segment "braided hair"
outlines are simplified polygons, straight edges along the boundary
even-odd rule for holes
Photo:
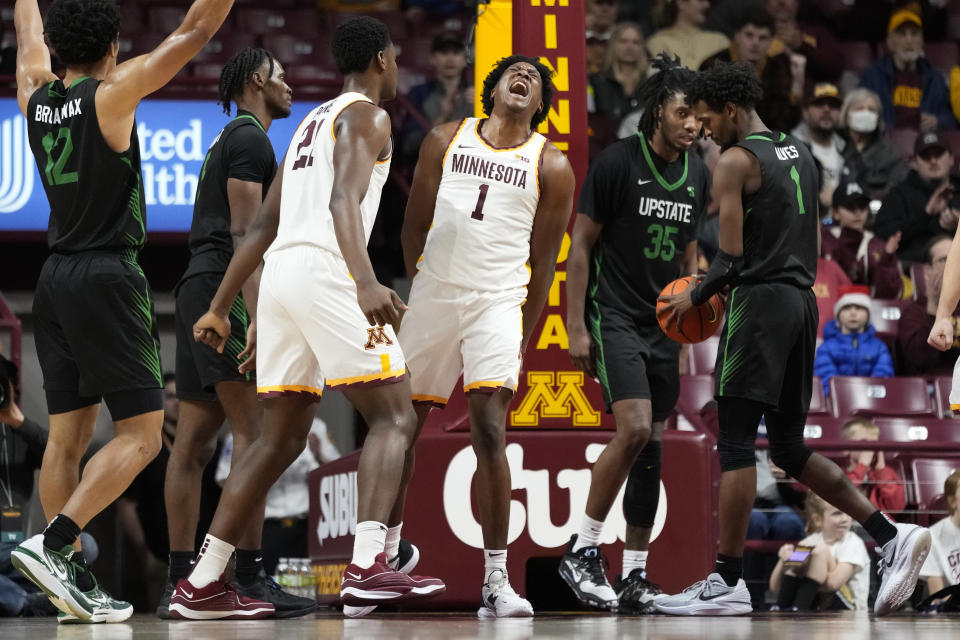
[[[647,79],[640,89],[639,96],[639,102],[643,110],[638,125],[639,132],[648,140],[653,138],[654,132],[661,122],[663,109],[667,103],[677,95],[686,95],[689,88],[697,76],[696,72],[681,65],[679,57],[670,58],[666,53],[660,53],[652,62],[652,66],[659,72]]]
[[[272,76],[274,65],[274,57],[268,50],[261,48],[247,47],[235,53],[224,66],[220,76],[217,103],[223,106],[223,110],[227,115],[231,115],[231,102],[235,102],[242,93],[255,72],[260,69],[265,61],[269,61],[268,78]]]

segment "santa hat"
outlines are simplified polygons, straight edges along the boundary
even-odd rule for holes
[[[871,301],[869,287],[865,286],[844,286],[839,288],[839,292],[840,296],[834,306],[834,318],[838,317],[841,310],[845,307],[851,305],[855,305],[864,308],[869,312],[871,307],[870,303]]]

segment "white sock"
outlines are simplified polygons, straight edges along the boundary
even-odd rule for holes
[[[384,551],[388,560],[389,561],[397,557],[399,553],[399,546],[401,535],[401,530],[403,523],[401,523],[393,527],[388,527],[386,534]]]
[[[573,547],[574,552],[586,547],[598,546],[603,525],[602,521],[595,520],[584,514],[576,542]]]
[[[648,551],[632,550],[624,549],[623,554],[623,567],[621,575],[624,579],[635,569],[645,570],[647,562]]]
[[[352,564],[364,569],[368,568],[374,564],[376,556],[384,551],[387,529],[386,525],[373,521],[365,521],[356,524]]]
[[[499,570],[506,574],[507,572],[507,550],[492,550],[484,549],[484,581],[486,582],[493,571]]]
[[[224,571],[231,555],[236,550],[234,546],[207,533],[193,570],[188,578],[189,583],[199,589],[204,587],[217,580]]]

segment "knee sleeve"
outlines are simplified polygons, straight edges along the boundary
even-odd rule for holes
[[[717,447],[722,472],[752,467],[756,464],[755,453],[755,442],[757,430],[764,411],[764,405],[758,402],[742,398],[722,397],[718,400],[719,431]]]
[[[628,476],[623,503],[623,512],[628,525],[644,528],[652,528],[654,523],[659,501],[662,449],[662,442],[654,440],[649,440],[632,466]]]
[[[812,452],[804,443],[803,434],[806,420],[806,416],[801,414],[786,414],[770,410],[767,414],[767,426],[771,460],[791,477],[798,478],[802,472]]]

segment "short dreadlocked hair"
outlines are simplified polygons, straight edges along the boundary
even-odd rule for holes
[[[701,101],[705,102],[711,110],[721,112],[725,103],[730,102],[744,109],[754,109],[763,96],[762,86],[753,69],[748,65],[741,63],[727,63],[719,61],[708,70],[699,72],[687,92],[687,98],[690,105]]]
[[[386,50],[392,43],[388,28],[382,21],[366,16],[362,16],[347,21],[339,25],[335,30],[331,45],[333,56],[339,72],[343,75],[365,72],[380,51]]]
[[[651,140],[661,120],[663,107],[677,95],[683,95],[686,102],[690,104],[689,99],[685,96],[696,77],[697,73],[681,65],[679,57],[670,58],[666,53],[660,53],[650,64],[659,72],[647,79],[640,89],[638,99],[643,111],[638,124],[638,129],[643,136]]]
[[[482,104],[484,112],[488,116],[492,113],[494,105],[492,92],[499,82],[502,76],[509,67],[519,62],[525,62],[534,66],[540,75],[541,83],[541,95],[543,106],[534,116],[531,123],[532,128],[537,127],[548,115],[555,89],[552,80],[553,72],[536,58],[520,55],[513,55],[500,59],[486,77],[483,83]]]
[[[47,12],[44,30],[54,51],[65,66],[89,64],[101,60],[107,53],[111,44],[118,39],[120,27],[120,17],[115,3],[111,0],[54,0]]]
[[[231,112],[231,102],[235,102],[237,97],[241,96],[246,85],[258,69],[263,65],[265,61],[269,61],[268,78],[272,77],[275,58],[270,52],[262,48],[246,47],[233,54],[221,71],[218,93],[218,104],[222,105],[224,112],[229,116]]]

